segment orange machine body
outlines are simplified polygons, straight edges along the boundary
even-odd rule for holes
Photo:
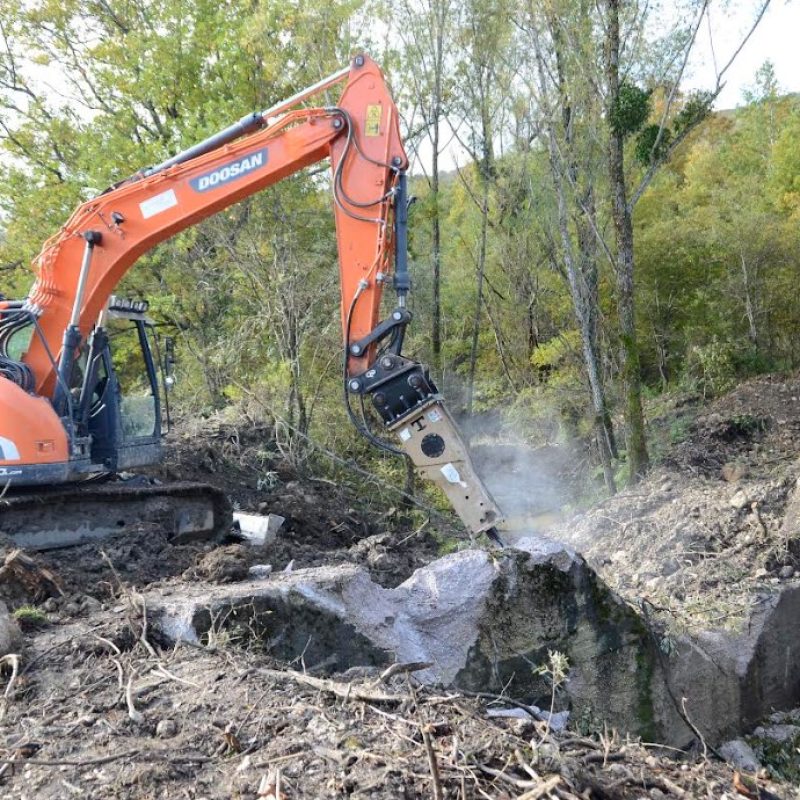
[[[335,197],[334,211],[338,243],[343,321],[355,295],[360,293],[349,323],[353,340],[372,332],[378,320],[383,280],[392,268],[392,191],[399,173],[408,163],[399,132],[397,111],[379,66],[365,55],[355,59],[337,107],[287,110],[275,123],[245,135],[208,152],[149,175],[137,175],[80,206],[59,233],[49,240],[35,261],[37,277],[25,304],[37,318],[38,329],[21,359],[33,375],[35,389],[30,394],[5,377],[0,377],[0,483],[5,473],[10,479],[26,465],[54,465],[86,456],[71,450],[67,427],[52,407],[64,334],[73,313],[87,232],[98,231],[103,238],[94,249],[79,313],[79,329],[83,342],[90,335],[116,286],[141,255],[176,233],[312,164],[330,157]],[[357,357],[351,356],[347,363],[351,373],[365,370],[375,347]],[[48,480],[58,480],[58,474],[50,470]],[[10,305],[0,300],[0,314]]]

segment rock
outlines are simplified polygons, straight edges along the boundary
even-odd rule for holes
[[[779,578],[786,580],[791,579],[795,573],[794,567],[787,565],[782,567],[779,571]]]
[[[66,616],[70,617],[77,616],[80,612],[80,608],[78,604],[74,602],[67,602],[62,608],[62,613]]]
[[[55,598],[51,597],[43,603],[43,608],[46,612],[51,613],[55,612],[58,608],[58,604]]]
[[[738,462],[728,462],[722,466],[721,471],[722,478],[726,481],[732,483],[740,481],[747,476],[748,471],[746,465]]]
[[[662,576],[667,577],[671,576],[675,573],[680,569],[680,565],[678,561],[673,558],[669,558],[664,564],[662,568]]]
[[[272,565],[268,564],[257,564],[250,567],[248,571],[249,576],[256,579],[266,579],[272,574]]]
[[[774,724],[756,728],[752,735],[756,738],[764,739],[779,743],[784,743],[793,742],[795,738],[800,737],[800,727],[789,724]]]
[[[564,696],[576,718],[586,714],[620,730],[677,747],[688,747],[696,737],[673,699],[685,697],[688,714],[709,744],[715,745],[754,727],[771,712],[800,705],[800,648],[786,646],[800,635],[800,585],[780,583],[772,594],[765,593],[739,634],[721,630],[671,636],[668,652],[650,631],[647,621],[610,591],[582,558],[558,543],[544,538],[520,538],[513,548],[493,556],[478,550],[460,551],[430,563],[394,589],[375,584],[365,568],[352,564],[300,569],[228,586],[190,585],[184,593],[163,597],[154,592],[146,599],[155,624],[167,639],[200,644],[212,629],[234,628],[237,640],[248,637],[259,642],[274,658],[292,662],[302,654],[307,668],[341,672],[352,667],[383,667],[395,662],[427,662],[433,665],[414,674],[423,682],[498,693],[502,691],[531,704],[550,696],[551,683],[533,667],[547,664],[550,651],[564,653],[569,664]]]
[[[740,510],[750,505],[752,501],[750,497],[742,490],[738,490],[729,500],[729,505],[735,509]]]
[[[101,610],[101,603],[95,598],[91,596],[87,595],[81,600],[80,606],[83,611],[91,612],[95,612]]]
[[[720,755],[732,766],[745,771],[754,773],[761,769],[761,765],[758,760],[752,748],[742,739],[736,739],[727,742],[720,746],[719,751]]]
[[[9,612],[7,607],[4,602],[0,601],[0,657],[14,652],[18,650],[22,642],[22,633],[18,623]]]
[[[161,739],[174,737],[178,731],[177,723],[171,719],[161,719],[156,726],[156,736]]]
[[[550,681],[531,667],[547,664],[549,651],[561,651],[569,661],[566,690],[575,713],[592,712],[619,729],[651,736],[659,735],[648,704],[651,683],[658,680],[654,643],[634,611],[613,594],[579,556],[557,543],[537,538],[521,538],[516,547],[494,558],[484,551],[468,550],[448,555],[418,570],[402,584],[389,590],[374,582],[365,568],[351,564],[303,569],[272,575],[269,581],[253,581],[225,587],[197,586],[194,596],[162,598],[156,622],[166,637],[200,643],[215,621],[265,639],[271,656],[289,662],[301,654],[310,669],[319,664],[338,672],[357,666],[380,666],[398,662],[429,662],[433,666],[415,673],[417,680],[483,691],[507,691],[512,696],[533,700],[550,695]],[[148,609],[159,604],[149,598]],[[557,713],[552,722],[562,724]]]

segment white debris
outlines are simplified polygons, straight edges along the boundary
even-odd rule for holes
[[[563,730],[568,725],[569,715],[569,711],[564,711],[555,713],[551,713],[534,705],[524,707],[520,707],[500,709],[498,708],[491,708],[487,710],[487,716],[491,718],[536,719],[540,721],[549,721],[550,729],[556,732]]]
[[[235,523],[237,523],[242,534],[247,541],[256,545],[263,545],[273,542],[276,538],[285,521],[284,517],[273,514],[263,515],[234,512],[233,517]]]
[[[259,579],[264,579],[270,576],[273,568],[271,564],[257,564],[251,566],[249,569],[249,575],[254,578]]]

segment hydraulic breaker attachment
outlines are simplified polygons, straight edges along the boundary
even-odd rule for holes
[[[494,527],[502,521],[502,513],[475,470],[467,447],[454,421],[447,410],[435,384],[424,366],[395,352],[388,352],[378,358],[368,370],[349,379],[347,385],[348,393],[370,397],[376,412],[381,416],[386,428],[398,437],[401,449],[385,448],[406,454],[421,474],[441,488],[466,526],[475,533],[485,533],[494,541],[502,545]],[[403,309],[397,309],[392,316],[398,328],[403,329],[412,317]],[[366,339],[353,344],[360,349],[370,343]],[[390,335],[390,331],[378,326],[383,337]],[[369,435],[364,423],[358,428]]]
[[[398,436],[402,448],[423,476],[437,485],[447,496],[454,509],[466,526],[476,533],[486,532],[494,540],[500,543],[494,528],[501,521],[502,515],[494,500],[477,474],[466,446],[453,420],[439,397],[434,397],[389,427]]]

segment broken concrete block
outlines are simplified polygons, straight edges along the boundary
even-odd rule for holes
[[[262,515],[234,512],[233,516],[234,522],[238,524],[241,532],[245,539],[254,544],[261,545],[274,541],[285,521],[284,517],[274,514]]]

